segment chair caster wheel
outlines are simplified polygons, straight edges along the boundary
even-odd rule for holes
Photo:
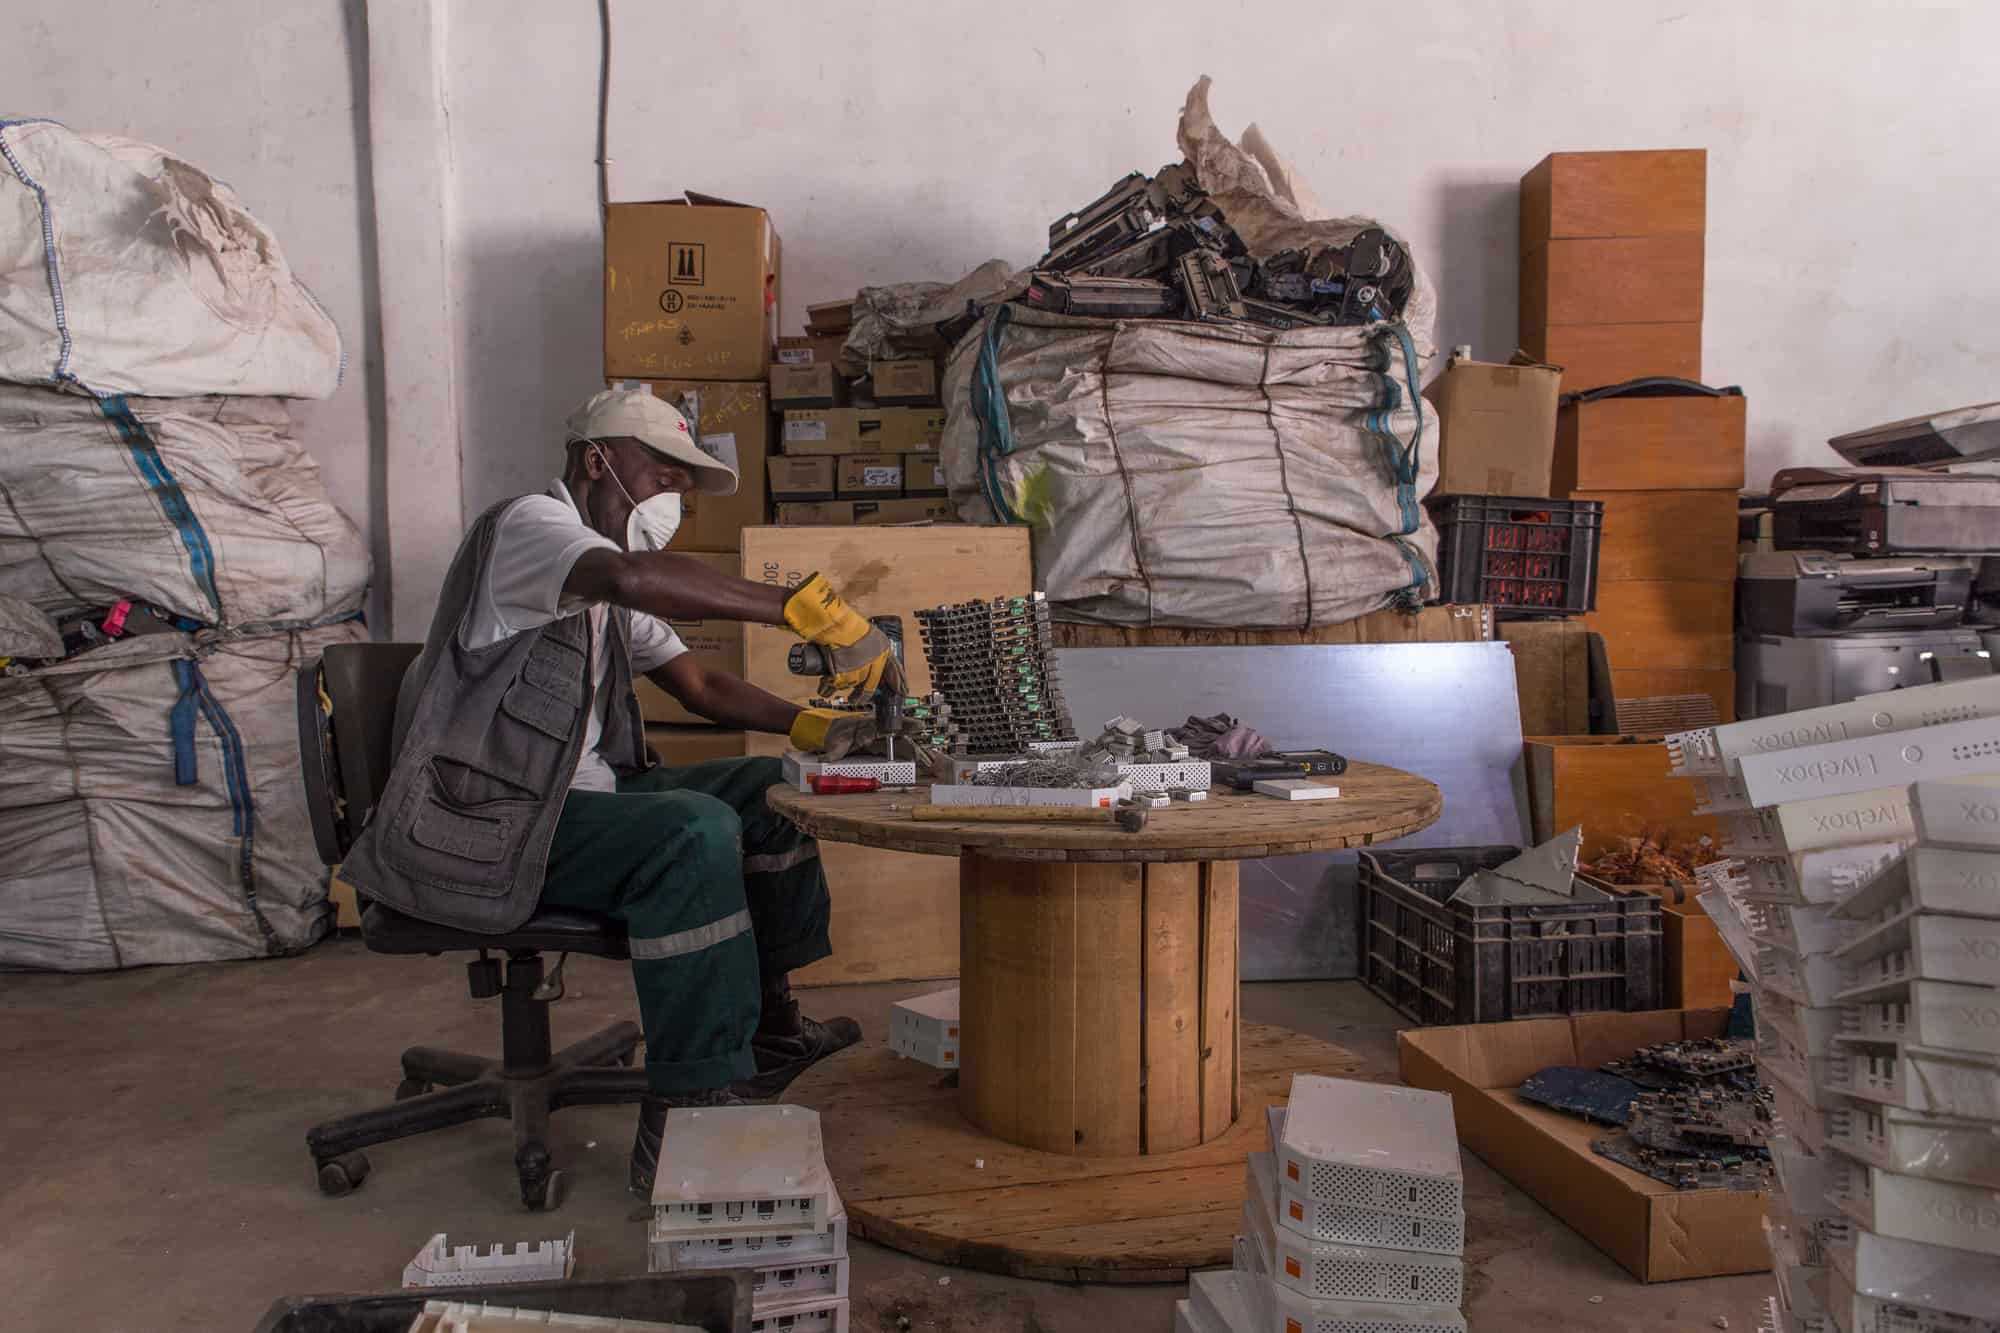
[[[341,1197],[358,1189],[371,1172],[371,1165],[364,1152],[356,1151],[319,1163],[317,1173],[318,1186],[323,1195],[330,1197]]]
[[[537,1182],[522,1181],[522,1196],[525,1207],[531,1211],[546,1212],[553,1211],[559,1207],[566,1192],[567,1182],[564,1170],[557,1169],[549,1172]]]
[[[393,1099],[398,1102],[427,1094],[433,1090],[433,1085],[427,1081],[411,1078],[405,1078],[398,1083]]]

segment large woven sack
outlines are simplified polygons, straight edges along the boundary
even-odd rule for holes
[[[370,575],[370,557],[358,529],[330,502],[313,459],[295,442],[286,405],[273,398],[97,399],[57,391],[0,384],[0,592],[59,616],[131,599],[207,625],[230,629],[313,624],[361,609]]]
[[[943,459],[952,498],[968,521],[1031,523],[1037,584],[1067,617],[1121,625],[1307,627],[1338,623],[1389,605],[1412,606],[1436,595],[1436,534],[1419,500],[1436,482],[1436,420],[1418,393],[1420,356],[1401,324],[1274,331],[1182,321],[1081,319],[1007,305],[992,310],[957,346],[947,368]]]
[[[0,676],[0,966],[73,971],[280,955],[306,948],[331,928],[326,869],[318,860],[304,802],[296,723],[296,670],[328,645],[367,637],[357,622],[220,643],[214,635],[154,634],[126,640],[27,675]]]
[[[248,212],[230,188],[154,145],[113,136],[79,134],[51,120],[0,120],[0,379],[23,383],[74,384],[94,393],[175,397],[213,394],[326,397],[338,386],[343,368],[342,344],[332,319],[292,272],[274,236]]]

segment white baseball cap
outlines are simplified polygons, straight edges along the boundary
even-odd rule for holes
[[[656,455],[691,470],[698,492],[723,496],[734,494],[738,486],[737,472],[730,465],[700,449],[685,417],[676,407],[644,389],[614,388],[597,392],[565,421],[566,429],[571,440],[605,440],[623,437],[636,439]]]

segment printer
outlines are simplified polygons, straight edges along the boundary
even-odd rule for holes
[[[1839,635],[1858,631],[1948,628],[1964,619],[1978,561],[1964,556],[1907,556],[1868,558],[1821,550],[1750,551],[1739,556],[1738,611],[1742,627],[1753,632],[1794,636]]]
[[[1871,467],[1960,462],[2000,454],[2000,401],[1926,414],[1834,437],[1827,442],[1843,458],[1856,466]]]
[[[2000,552],[2000,477],[1952,474],[1923,468],[1789,468],[1774,475],[1769,503],[1772,542],[1777,548],[1842,552],[1862,555]]]

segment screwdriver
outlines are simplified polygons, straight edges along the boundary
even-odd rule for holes
[[[877,778],[836,775],[820,773],[812,775],[809,780],[810,789],[814,794],[825,795],[852,794],[878,791],[881,785]]]

